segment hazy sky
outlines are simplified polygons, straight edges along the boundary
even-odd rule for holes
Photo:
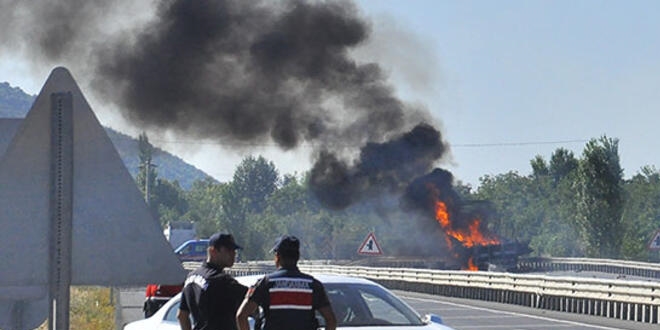
[[[660,1],[517,1],[363,0],[357,2],[364,16],[372,23],[372,41],[355,52],[355,57],[361,60],[378,62],[386,69],[401,99],[425,105],[431,111],[451,149],[451,159],[437,165],[453,172],[456,179],[476,186],[480,176],[498,174],[514,170],[524,175],[531,173],[530,160],[539,154],[548,159],[555,149],[563,147],[580,156],[587,140],[605,135],[620,140],[619,151],[626,178],[637,173],[642,166],[660,164],[659,94],[660,77]],[[236,165],[245,154],[220,149],[217,142],[197,144],[174,137],[151,140],[157,146],[175,153],[220,180],[230,179]],[[0,79],[33,94],[37,93],[55,63],[33,68],[23,61],[25,54],[0,53]],[[282,173],[306,171],[310,165],[303,145],[297,153],[270,149],[256,146],[253,152],[272,160]],[[107,106],[95,100],[85,88],[86,81],[82,78],[78,81],[102,123],[132,135],[138,134],[139,128],[129,127]],[[66,65],[77,79],[76,66]]]

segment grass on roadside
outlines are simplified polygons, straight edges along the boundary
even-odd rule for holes
[[[116,328],[115,323],[115,308],[110,288],[84,286],[86,287],[72,287],[70,293],[70,329],[75,330],[113,330]],[[37,329],[40,330],[48,330],[48,320]]]

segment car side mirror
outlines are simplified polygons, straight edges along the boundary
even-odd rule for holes
[[[442,318],[438,315],[434,314],[426,314],[423,319],[426,323],[430,323],[443,324]]]

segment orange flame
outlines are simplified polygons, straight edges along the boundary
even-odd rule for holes
[[[452,222],[446,204],[441,201],[436,201],[435,206],[435,216],[447,236],[446,238],[449,248],[453,247],[452,243],[449,237],[451,237],[462,243],[465,247],[482,246],[501,243],[497,238],[485,236],[481,231],[480,227],[481,221],[477,218],[472,220],[467,229],[463,228],[455,229],[452,226]],[[470,257],[467,268],[470,270],[478,270],[473,261]]]
[[[474,264],[473,259],[473,257],[470,257],[468,261],[468,263],[467,270],[474,271],[478,271],[478,267]]]

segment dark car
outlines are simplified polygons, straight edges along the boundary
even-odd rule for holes
[[[199,240],[189,240],[183,243],[178,247],[174,251],[177,256],[182,262],[191,261],[205,261],[207,256],[208,239],[201,239]]]

